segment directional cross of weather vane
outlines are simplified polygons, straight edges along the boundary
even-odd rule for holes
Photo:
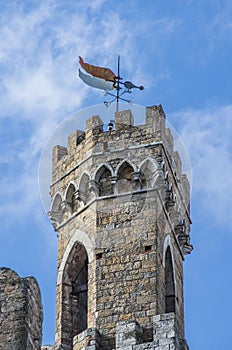
[[[111,69],[92,65],[84,62],[82,58],[79,55],[79,62],[82,68],[89,74],[84,74],[79,68],[79,76],[82,80],[84,82],[88,85],[100,89],[105,90],[105,94],[110,96],[114,98],[110,102],[105,101],[104,104],[108,107],[112,102],[116,101],[116,110],[118,113],[118,108],[119,100],[122,100],[131,104],[134,102],[131,100],[129,100],[122,97],[125,93],[131,93],[132,89],[136,88],[143,91],[144,87],[142,86],[135,86],[132,82],[128,81],[121,81],[123,80],[120,76],[120,56],[118,56],[118,71],[116,75]],[[116,94],[109,92],[109,91],[116,89]],[[124,90],[121,92],[122,88]],[[124,86],[124,89],[121,87]]]

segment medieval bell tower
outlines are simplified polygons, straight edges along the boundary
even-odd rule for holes
[[[182,174],[179,153],[173,150],[173,140],[170,130],[165,127],[165,115],[161,106],[146,107],[146,120],[144,125],[134,126],[133,116],[130,110],[115,112],[115,129],[108,131],[103,131],[103,123],[99,116],[92,116],[86,121],[86,131],[75,130],[68,138],[67,147],[55,146],[53,152],[53,168],[51,190],[52,203],[49,216],[58,234],[58,266],[57,289],[56,349],[75,350],[87,349],[120,350],[172,349],[177,350],[188,350],[184,335],[183,266],[184,256],[192,251],[190,241],[189,185],[186,175]]]

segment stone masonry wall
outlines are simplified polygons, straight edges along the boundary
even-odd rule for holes
[[[164,314],[157,315],[153,317],[153,338],[151,342],[143,343],[143,328],[133,321],[119,322],[116,328],[116,350],[147,350],[151,349],[156,350],[189,350],[188,346],[185,340],[180,339],[179,336],[176,324],[176,319],[174,313],[168,313]]]
[[[0,337],[0,349],[5,350],[40,350],[42,338],[42,321],[43,317],[42,310],[42,306],[40,292],[37,282],[33,277],[20,278],[15,272],[8,268],[0,268],[0,330],[1,328]]]

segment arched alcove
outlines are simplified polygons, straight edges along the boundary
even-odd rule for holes
[[[65,324],[65,331],[63,332],[63,336],[65,332],[65,339],[67,339],[67,344],[64,345],[72,346],[72,341],[73,337],[77,335],[83,331],[87,328],[87,321],[88,293],[88,257],[87,252],[83,244],[79,242],[75,242],[70,252],[65,265],[63,273],[62,286],[62,298],[63,302],[62,311],[62,318],[66,321],[62,323]]]
[[[90,197],[90,193],[89,184],[90,178],[88,174],[84,173],[81,178],[79,185],[79,194],[81,201],[85,204],[89,201]]]
[[[61,223],[62,219],[62,208],[61,204],[62,202],[62,198],[60,194],[58,193],[57,193],[54,198],[52,202],[51,209],[50,213],[49,211],[49,216],[55,228]]]
[[[154,162],[149,159],[146,159],[142,164],[140,168],[141,176],[142,188],[149,188],[153,186],[155,180],[154,177],[154,173],[156,169]]]
[[[74,194],[75,190],[76,190],[74,185],[72,183],[70,184],[69,184],[66,194],[66,198],[65,198],[71,214],[74,212]]]
[[[128,163],[130,162],[124,161],[120,166],[117,172],[117,192],[120,193],[127,192],[131,192],[135,190],[135,185],[133,182],[133,177],[132,175],[134,171],[134,169],[131,164]]]
[[[61,207],[62,198],[60,194],[58,193],[57,193],[54,198],[53,202],[52,203],[51,211],[56,212],[58,212],[62,210]]]
[[[168,246],[166,250],[165,257],[165,313],[174,312],[175,312],[175,286],[174,275],[172,257],[170,246]]]
[[[96,182],[99,184],[99,195],[100,197],[113,194],[113,189],[111,181],[111,178],[112,174],[109,168],[104,165],[102,165],[98,170],[95,177]]]

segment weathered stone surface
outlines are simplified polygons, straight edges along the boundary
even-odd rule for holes
[[[127,128],[134,125],[134,118],[130,110],[125,110],[127,111],[123,111],[117,112],[115,114],[115,129],[118,130],[122,129],[126,130],[126,128]]]
[[[68,350],[93,349],[153,349],[162,350],[169,349],[184,350],[179,345],[184,337],[183,270],[184,255],[192,249],[190,242],[189,185],[186,177],[182,174],[181,163],[178,153],[173,150],[173,142],[170,130],[165,128],[165,115],[161,106],[153,106],[146,109],[146,125],[134,126],[131,111],[123,111],[116,114],[116,128],[108,132],[103,132],[102,122],[98,116],[91,117],[87,122],[86,132],[73,133],[69,138],[67,156],[53,158],[53,176],[51,188],[52,203],[50,215],[58,236],[57,322],[56,327],[56,345]],[[86,136],[77,142],[77,134]],[[125,325],[127,331],[119,331]],[[94,335],[88,336],[94,329]]]
[[[146,350],[150,349],[159,350],[188,350],[188,346],[185,340],[179,339],[179,334],[176,323],[176,318],[174,313],[167,313],[154,316],[153,329],[153,338],[151,342],[143,343],[143,329],[137,325],[135,321],[122,322],[118,323],[116,327],[116,350],[122,350],[126,349],[135,350]]]
[[[5,350],[38,350],[41,348],[42,332],[42,320],[43,316],[41,299],[39,287],[36,281],[33,277],[20,278],[12,269],[2,267],[4,268],[0,268],[0,330],[1,328],[0,337],[0,349]]]

